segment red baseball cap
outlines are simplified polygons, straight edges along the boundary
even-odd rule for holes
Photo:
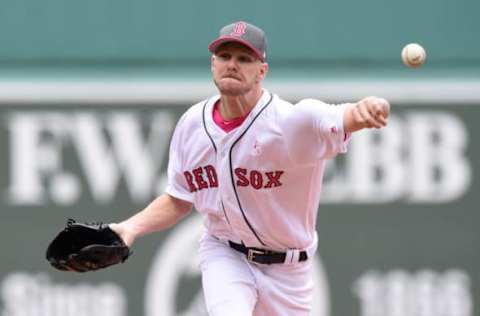
[[[229,42],[236,42],[246,46],[253,51],[258,58],[264,62],[266,61],[266,50],[267,46],[265,32],[261,29],[251,24],[241,21],[239,21],[223,27],[219,33],[219,37],[211,42],[208,47],[210,52],[215,53],[220,45]]]

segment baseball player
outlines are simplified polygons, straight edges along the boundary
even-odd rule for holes
[[[169,228],[190,212],[193,207],[204,216],[205,232],[201,239],[199,253],[203,287],[208,313],[213,316],[301,316],[310,314],[313,288],[311,275],[313,259],[317,246],[316,220],[326,160],[346,151],[351,133],[364,128],[380,128],[386,126],[389,113],[389,103],[382,98],[368,97],[356,103],[329,105],[314,99],[305,99],[294,105],[263,88],[262,83],[268,73],[268,69],[265,33],[258,27],[244,22],[238,22],[223,27],[218,38],[209,45],[213,78],[219,94],[192,106],[179,120],[171,141],[167,190],[143,210],[125,221],[110,225],[130,247],[140,235]]]

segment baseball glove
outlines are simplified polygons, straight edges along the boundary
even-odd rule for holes
[[[131,255],[131,251],[118,234],[111,230],[107,224],[97,223],[79,223],[72,219],[69,219],[66,226],[54,239],[48,247],[46,254],[47,259],[53,267],[59,270],[66,271],[86,272],[101,269],[115,264],[122,263]]]

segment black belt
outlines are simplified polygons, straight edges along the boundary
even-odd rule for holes
[[[272,264],[285,263],[285,259],[287,254],[284,252],[278,252],[259,248],[249,247],[244,246],[246,245],[236,243],[228,240],[228,242],[231,248],[246,255],[248,261],[263,264]],[[307,251],[300,251],[298,262],[306,261],[308,258]]]

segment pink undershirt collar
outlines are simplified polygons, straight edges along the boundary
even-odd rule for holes
[[[228,133],[242,124],[248,115],[249,113],[242,117],[237,118],[232,120],[224,120],[221,115],[218,107],[220,99],[215,104],[213,108],[213,119],[216,125],[220,127],[223,130]]]

